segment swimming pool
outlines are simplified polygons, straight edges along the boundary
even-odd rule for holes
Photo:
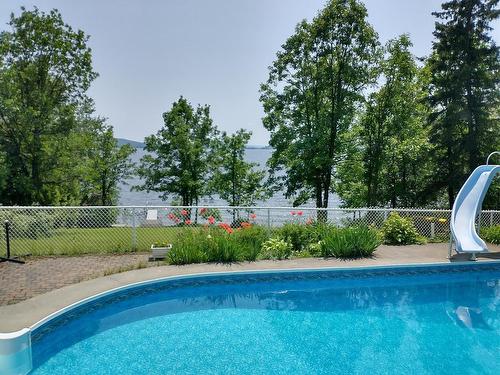
[[[266,373],[273,374],[392,373],[405,374],[500,373],[500,262],[484,264],[370,268],[366,269],[264,272],[239,274],[210,275],[171,279],[125,289],[83,304],[39,326],[32,332],[33,374],[221,374],[245,374]]]

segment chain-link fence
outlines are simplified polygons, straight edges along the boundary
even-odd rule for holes
[[[11,251],[13,255],[43,255],[103,253],[120,253],[149,250],[152,244],[158,242],[173,242],[186,231],[205,226],[227,226],[238,227],[246,224],[261,225],[271,230],[290,222],[306,224],[321,218],[335,225],[344,226],[364,224],[380,228],[385,220],[391,212],[397,212],[402,216],[411,218],[420,234],[425,237],[446,240],[449,236],[449,228],[450,210],[420,209],[381,209],[377,208],[329,209],[270,207],[190,207],[168,206],[121,206],[119,207],[0,207],[0,219],[2,223],[8,219],[10,226]],[[500,225],[500,211],[482,211],[479,226]],[[6,247],[4,229],[0,235],[0,253],[4,252]]]

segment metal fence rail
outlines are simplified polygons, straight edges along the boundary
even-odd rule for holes
[[[146,251],[154,242],[173,242],[187,230],[198,227],[224,224],[236,226],[243,222],[265,226],[271,230],[290,222],[306,224],[315,221],[320,214],[331,223],[340,226],[364,224],[380,228],[391,212],[397,212],[402,216],[411,218],[420,234],[425,237],[446,239],[449,235],[450,210],[428,209],[335,208],[321,209],[312,208],[203,206],[195,207],[163,206],[120,206],[106,207],[89,206],[85,207],[0,207],[0,221],[9,220],[11,229],[11,248],[14,255],[46,255]],[[478,222],[481,226],[500,225],[500,211],[483,211]],[[0,234],[0,254],[5,250],[5,234]]]

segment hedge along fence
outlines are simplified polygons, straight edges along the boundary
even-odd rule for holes
[[[164,206],[130,206],[90,207],[0,207],[0,219],[2,223],[7,219],[10,223],[11,250],[14,255],[56,255],[61,254],[70,255],[100,253],[123,253],[137,251],[147,251],[154,242],[175,242],[177,238],[196,228],[204,226],[217,226],[233,228],[249,223],[261,226],[271,232],[287,223],[296,223],[305,224],[315,222],[318,217],[327,218],[328,223],[341,227],[364,225],[380,229],[391,212],[397,212],[400,216],[411,218],[420,235],[428,238],[437,237],[445,238],[449,236],[449,226],[450,210],[417,209],[341,208],[318,209],[314,208],[202,206],[194,207]],[[483,211],[479,223],[483,228],[500,224],[500,211]],[[5,252],[5,237],[3,227],[0,234],[0,253]]]

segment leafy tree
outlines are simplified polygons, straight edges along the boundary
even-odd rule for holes
[[[67,194],[60,190],[65,187],[64,175],[59,172],[64,162],[59,155],[59,146],[66,143],[66,138],[75,125],[74,114],[91,82],[97,75],[92,69],[90,48],[86,45],[88,38],[82,31],[75,31],[68,25],[64,23],[59,12],[55,10],[45,13],[35,8],[31,12],[22,7],[20,16],[11,15],[9,24],[12,30],[0,33],[0,147],[4,153],[6,169],[5,174],[5,188],[0,195],[2,204],[47,204],[62,203],[58,200]]]
[[[319,14],[310,23],[303,21],[296,28],[295,33],[286,41],[269,70],[268,82],[261,86],[261,100],[265,110],[264,127],[271,132],[270,144],[275,149],[269,162],[273,183],[279,188],[284,188],[286,197],[295,196],[294,205],[299,205],[313,197],[317,207],[327,207],[332,187],[332,180],[335,167],[344,154],[346,146],[343,141],[353,121],[358,104],[363,100],[363,90],[375,80],[374,64],[378,57],[378,36],[368,23],[366,8],[357,0],[331,0]]]
[[[114,137],[112,127],[105,124],[105,120],[101,118],[91,118],[86,121],[90,123],[91,127],[86,135],[87,153],[87,161],[84,165],[85,170],[83,174],[85,177],[81,188],[82,194],[81,204],[86,205],[116,205],[118,196],[118,183],[131,176],[134,166],[130,159],[130,155],[134,153],[135,149],[131,146],[127,144],[118,147],[118,142]]]
[[[216,193],[231,206],[249,206],[254,205],[257,200],[264,199],[269,196],[269,192],[264,183],[265,171],[254,169],[258,164],[245,161],[245,149],[251,136],[250,132],[241,129],[234,134],[230,135],[223,132],[220,138],[215,141],[213,160],[214,169],[210,184],[211,191]],[[233,217],[234,222],[237,217]]]
[[[7,167],[5,161],[5,155],[4,153],[0,151],[0,192],[2,192],[5,188],[6,181]]]
[[[483,202],[483,209],[488,210],[495,210],[499,209],[500,205],[500,176],[497,175],[490,186]],[[492,120],[499,124],[500,124],[500,104],[493,111]],[[494,155],[490,160],[490,164],[500,164],[500,155]],[[500,150],[500,144],[498,144],[496,150]]]
[[[499,138],[499,125],[498,118],[492,114],[498,106],[500,97],[500,68],[499,49],[490,36],[491,22],[499,17],[498,0],[452,0],[444,3],[440,12],[433,13],[438,19],[434,34],[436,38],[431,55],[427,62],[431,75],[429,100],[433,110],[430,119],[431,130],[430,139],[434,146],[435,174],[427,191],[433,191],[446,188],[448,202],[451,208],[457,192],[469,173],[485,160],[486,156],[500,145]]]
[[[358,145],[350,150],[345,161],[338,169],[339,180],[338,193],[347,205],[385,206],[389,204],[393,207],[400,206],[413,206],[422,204],[423,198],[420,193],[424,188],[429,168],[428,154],[430,149],[425,122],[427,108],[424,104],[424,72],[420,71],[409,49],[412,45],[407,34],[388,42],[385,49],[387,57],[381,61],[380,68],[382,85],[379,90],[372,93],[368,99],[365,111],[361,117],[358,126],[354,128],[352,137]]]
[[[181,205],[186,206],[197,205],[199,198],[208,193],[206,184],[209,168],[210,142],[217,132],[210,115],[209,106],[198,106],[195,110],[186,99],[181,96],[179,100],[174,102],[171,109],[163,114],[164,126],[155,134],[145,138],[145,150],[150,153],[142,158],[137,172],[144,180],[144,184],[134,188],[141,190],[161,192],[162,199],[166,200],[172,194],[181,198]]]

